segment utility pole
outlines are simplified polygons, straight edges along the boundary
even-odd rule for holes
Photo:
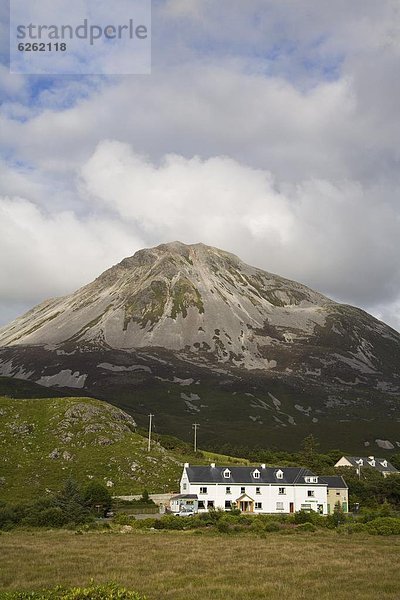
[[[194,430],[194,451],[196,454],[197,450],[197,429],[200,425],[198,423],[194,423],[192,426],[192,427]]]
[[[148,439],[148,452],[150,452],[151,444],[152,423],[152,417],[153,419],[154,415],[150,413],[149,416],[149,422]]]

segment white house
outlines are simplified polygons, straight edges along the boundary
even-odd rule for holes
[[[200,512],[215,508],[226,510],[237,508],[243,512],[252,513],[291,513],[301,510],[312,510],[321,514],[327,514],[327,483],[321,481],[319,477],[306,468],[292,467],[268,467],[264,464],[258,467],[240,466],[216,466],[214,462],[207,466],[192,466],[185,462],[180,485],[180,494],[171,499],[171,507],[174,513],[187,508]]]
[[[334,466],[337,468],[340,467],[349,467],[354,468],[359,475],[361,475],[363,469],[366,468],[373,469],[380,472],[385,477],[392,474],[398,474],[400,473],[386,458],[379,458],[372,456],[364,457],[342,456]]]

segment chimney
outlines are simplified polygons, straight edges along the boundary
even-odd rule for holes
[[[184,468],[189,468],[189,463],[185,462],[187,463],[184,463]]]
[[[215,468],[216,465],[213,461],[210,465],[211,468]]]
[[[370,456],[368,457],[370,460],[374,460],[374,456]]]
[[[262,463],[261,466],[262,469],[265,469],[266,468],[266,464],[264,463]]]

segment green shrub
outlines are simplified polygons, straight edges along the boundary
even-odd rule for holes
[[[190,521],[192,517],[180,517],[172,515],[167,515],[159,519],[155,520],[154,527],[157,529],[182,530],[190,526]]]
[[[221,533],[229,533],[230,529],[229,525],[227,521],[222,519],[217,522],[217,530]]]
[[[91,585],[87,587],[72,588],[68,589],[60,587],[53,589],[34,592],[10,592],[0,594],[1,600],[94,600],[146,600],[145,597],[137,593],[126,589],[115,584],[106,584],[104,585]]]
[[[44,510],[37,515],[37,525],[41,527],[61,527],[66,524],[66,518],[61,508],[59,507],[52,507]]]
[[[365,527],[368,532],[373,535],[400,535],[400,519],[391,517],[380,517],[376,519],[367,523]]]
[[[296,512],[294,516],[294,520],[295,524],[312,523],[314,518],[314,512],[301,510],[297,512]]]
[[[276,521],[272,521],[265,523],[264,527],[264,531],[267,532],[274,532],[282,530],[280,524]]]
[[[128,515],[127,513],[121,512],[120,512],[113,518],[113,522],[116,524],[121,525],[131,525],[133,520],[132,516]]]
[[[158,523],[159,519],[149,518],[145,518],[147,519],[142,519],[134,520],[129,523],[130,524],[137,529],[148,529],[155,528],[156,524]]]
[[[366,532],[366,527],[364,523],[358,522],[353,522],[355,523],[350,523],[346,525],[346,530],[348,534],[361,533]]]

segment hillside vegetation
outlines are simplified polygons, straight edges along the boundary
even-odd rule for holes
[[[147,453],[147,440],[135,432],[136,424],[133,418],[117,408],[96,399],[75,397],[30,399],[17,399],[0,396],[0,498],[4,500],[24,500],[58,490],[69,476],[83,484],[95,479],[109,485],[113,495],[139,493],[145,488],[151,492],[176,491],[181,472],[182,457],[164,449],[157,441],[152,445],[151,452]]]

